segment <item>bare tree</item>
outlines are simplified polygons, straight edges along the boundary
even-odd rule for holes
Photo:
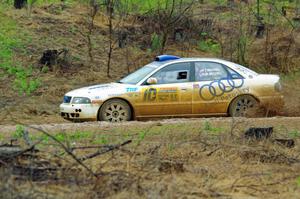
[[[165,50],[167,43],[168,39],[170,35],[176,26],[180,23],[187,13],[191,12],[192,7],[194,4],[195,0],[192,0],[187,3],[182,0],[172,0],[171,5],[167,0],[162,10],[159,4],[156,12],[157,12],[158,19],[157,21],[159,24],[162,37],[161,45],[160,54],[163,54]]]
[[[107,67],[107,76],[110,77],[111,59],[112,58],[113,46],[114,41],[113,40],[113,32],[114,34],[113,25],[113,16],[114,0],[107,0],[107,6],[108,18],[109,24],[108,22],[109,36],[108,52]]]
[[[89,16],[88,14],[89,19],[88,24],[88,32],[86,36],[87,37],[88,53],[89,57],[91,62],[94,62],[93,51],[93,46],[91,36],[92,38],[93,31],[95,27],[94,22],[95,22],[95,18],[99,10],[100,5],[99,4],[97,1],[98,0],[90,0],[89,7]]]
[[[128,15],[129,11],[128,10],[128,1],[112,0],[106,0],[106,9],[108,17],[108,30],[109,36],[108,40],[107,61],[107,76],[110,77],[111,64],[113,53],[118,43],[120,48],[124,48],[127,44],[126,40],[128,35],[127,34],[125,30],[124,32],[124,19],[129,16]],[[126,48],[126,55],[130,54],[129,53],[127,47]],[[127,61],[127,65],[129,62],[128,57],[126,59]],[[115,35],[118,35],[118,38],[115,38]]]

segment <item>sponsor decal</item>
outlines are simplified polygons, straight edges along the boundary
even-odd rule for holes
[[[92,100],[92,104],[101,104],[102,102],[102,100]]]
[[[158,101],[176,101],[178,100],[178,96],[177,93],[159,93],[157,97],[158,97]]]
[[[218,103],[221,103],[219,102],[230,100],[238,96],[239,94],[244,93],[249,93],[250,90],[248,86],[247,88],[242,88],[244,89],[234,91],[226,95],[220,96],[220,97],[215,99],[214,101]]]
[[[201,70],[197,71],[199,78],[201,78],[201,79],[206,77],[215,76],[220,76],[222,74],[220,70],[216,68],[217,69],[211,69],[205,68],[203,69],[199,69]]]
[[[126,92],[136,92],[138,89],[139,88],[126,88]]]
[[[134,98],[140,97],[140,93],[130,92],[132,93],[127,93],[127,96],[130,97],[136,97]]]
[[[198,84],[193,84],[193,88],[200,88],[200,85]]]
[[[232,92],[235,89],[241,88],[244,84],[244,79],[222,79],[213,81],[209,84],[205,84],[201,86],[199,90],[199,94],[202,100],[209,101],[215,99],[215,97],[219,97],[225,95],[223,94]]]
[[[122,95],[120,94],[115,93],[113,94],[108,94],[108,97],[114,97]]]
[[[169,88],[150,88],[145,90],[144,93],[144,101],[152,102],[153,101],[177,101],[178,99],[178,94],[177,89],[176,87],[173,87]]]
[[[157,92],[162,93],[176,93],[177,92],[177,88],[176,87],[172,87],[170,88],[159,88],[159,91]]]

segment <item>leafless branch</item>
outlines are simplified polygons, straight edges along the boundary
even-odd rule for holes
[[[88,171],[92,176],[97,177],[98,177],[93,171],[78,158],[70,149],[57,139],[57,138],[46,131],[40,128],[35,127],[20,123],[15,121],[15,122],[20,124],[28,128],[36,130],[42,133],[50,138],[54,141],[69,155],[80,165]]]
[[[118,149],[123,146],[131,143],[132,141],[133,140],[128,140],[120,144],[112,146],[108,146],[108,148],[102,151],[98,151],[94,153],[87,156],[83,157],[78,160],[83,161],[84,161],[88,159],[91,159],[100,155],[102,155],[111,151]]]

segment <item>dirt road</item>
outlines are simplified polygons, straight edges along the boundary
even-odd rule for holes
[[[284,128],[286,130],[296,129],[300,131],[300,117],[281,117],[259,118],[235,118],[235,119],[228,117],[213,117],[211,118],[203,118],[181,119],[169,119],[153,121],[135,121],[120,123],[96,122],[70,123],[72,122],[62,123],[56,123],[33,125],[35,124],[29,124],[28,127],[41,128],[50,132],[57,132],[61,131],[65,132],[70,131],[82,131],[112,128],[121,127],[148,126],[154,125],[169,124],[183,124],[192,125],[196,123],[204,124],[208,122],[220,127],[220,126],[229,127],[234,123],[239,123],[246,127],[255,126],[272,126]],[[16,128],[16,125],[0,125],[0,133],[7,133],[14,132]]]

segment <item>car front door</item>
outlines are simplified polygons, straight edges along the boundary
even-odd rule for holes
[[[195,81],[193,85],[193,103],[192,110],[193,114],[205,114],[203,115],[212,114],[226,114],[228,106],[232,99],[238,95],[241,91],[244,85],[244,81],[243,77],[228,67],[216,62],[195,62]]]
[[[164,115],[167,116],[184,115],[192,113],[192,94],[193,92],[191,80],[191,62],[185,62],[183,63],[177,63],[168,65],[161,69],[150,77],[157,80],[156,84],[149,85],[145,82],[141,87],[142,91],[142,98],[140,102],[136,104],[138,115],[145,116],[160,116]]]

